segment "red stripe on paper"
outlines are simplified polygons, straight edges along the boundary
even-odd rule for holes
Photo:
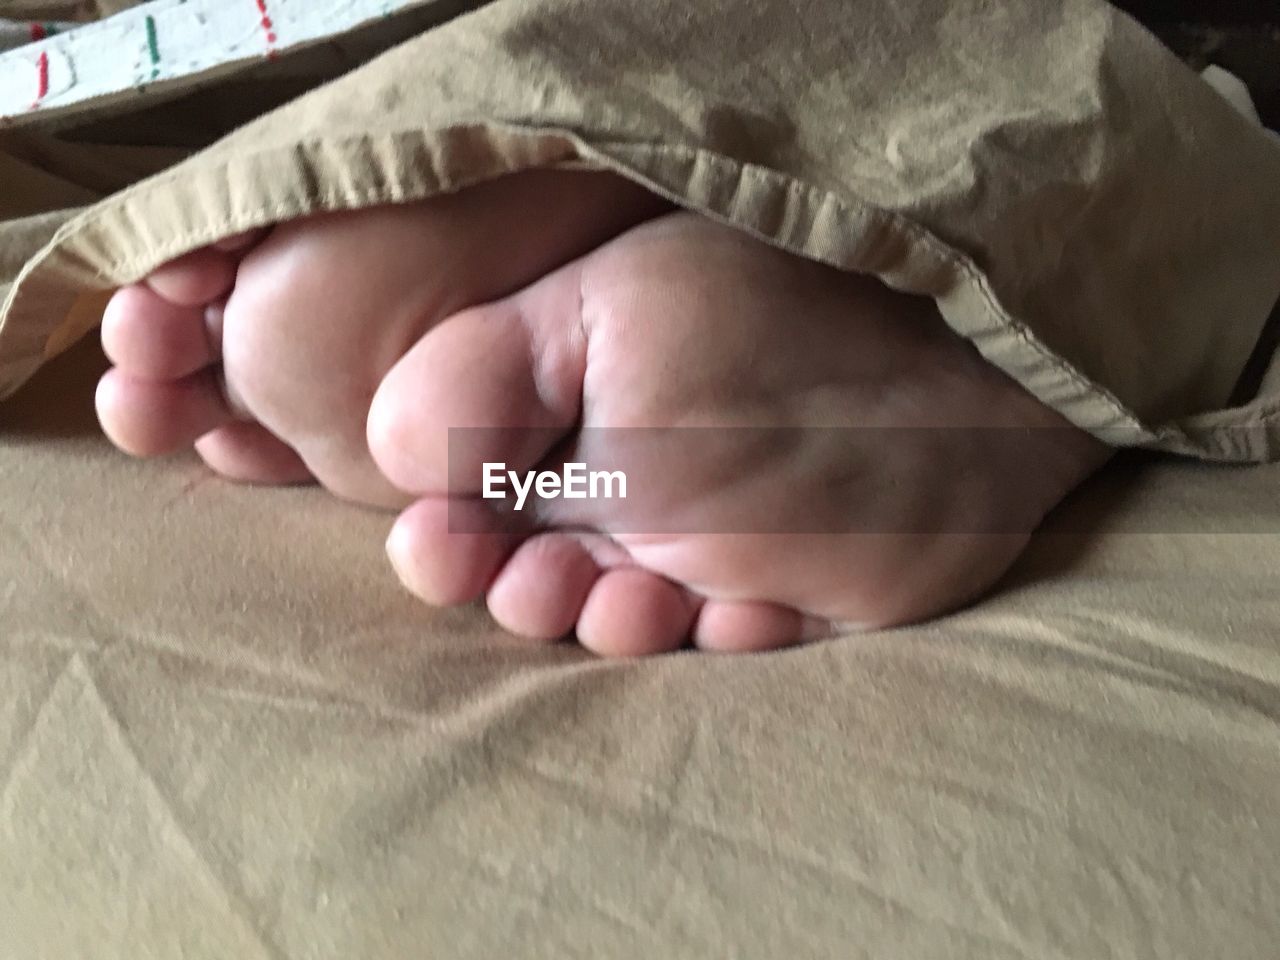
[[[38,90],[36,98],[36,104],[46,97],[49,91],[49,58],[47,52],[42,52],[37,60],[38,82]]]
[[[272,45],[276,43],[277,37],[274,31],[274,24],[270,16],[267,6],[266,0],[256,0],[257,7],[261,16],[261,25],[266,34],[267,42]]]

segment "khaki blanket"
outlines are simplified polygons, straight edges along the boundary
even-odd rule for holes
[[[1274,471],[1126,455],[1061,512],[993,600],[936,623],[759,658],[676,656],[643,663],[596,663],[573,649],[531,650],[510,643],[478,611],[428,612],[400,594],[379,553],[387,518],[342,507],[315,491],[249,491],[215,481],[189,459],[138,465],[112,452],[93,428],[88,399],[101,359],[87,342],[108,290],[219,234],[312,211],[410,200],[532,165],[602,165],[782,247],[936,298],[948,323],[1047,403],[1111,441],[1219,460],[1269,460],[1280,442],[1279,377],[1263,327],[1280,291],[1280,147],[1132,21],[1099,2],[880,2],[498,0],[424,3],[335,37],[103,100],[9,117],[0,147],[0,423],[0,925],[13,957],[337,957],[466,956],[1271,957],[1278,939],[1280,643],[1272,571],[1280,567]],[[46,16],[39,3],[0,3],[0,16]],[[89,5],[63,4],[48,17],[91,17]]]

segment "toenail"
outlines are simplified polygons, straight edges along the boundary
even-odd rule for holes
[[[396,523],[392,528],[384,544],[385,551],[395,571],[402,581],[408,583],[407,574],[411,565],[412,554],[408,540],[408,534],[403,524]]]
[[[803,635],[805,642],[830,639],[856,634],[868,633],[878,628],[867,622],[849,621],[822,621],[814,620],[815,625],[821,625],[825,631],[810,637],[808,631],[809,625],[807,621]]]
[[[225,300],[207,305],[204,314],[204,322],[209,345],[215,357],[221,357],[222,349],[225,309]]]

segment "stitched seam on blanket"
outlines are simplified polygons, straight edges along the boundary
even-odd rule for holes
[[[1006,331],[1083,395],[1102,401],[1124,426],[1156,439],[1184,435],[1176,426],[1148,427],[1104,385],[1095,383],[1038,340],[1023,323],[1003,309],[984,274],[970,260],[941,241],[920,224],[897,213],[862,202],[861,215],[879,219],[901,233],[910,242],[957,271],[976,293],[998,329]],[[475,120],[433,130],[418,129],[382,132],[382,136],[412,134],[426,141],[451,130],[474,129],[512,132],[526,136],[560,136],[573,142],[580,152],[600,161],[678,201],[689,199],[651,182],[607,151],[633,152],[694,162],[703,161],[715,166],[760,177],[790,193],[804,193],[811,209],[829,202],[843,220],[857,219],[860,210],[834,193],[773,169],[746,163],[703,148],[680,145],[589,140],[574,131]],[[226,234],[261,224],[314,211],[389,202],[402,203],[431,197],[441,190],[398,190],[393,182],[371,189],[314,195],[306,201],[282,203],[193,231],[149,252],[146,257],[113,262],[111,270],[127,274]],[[371,139],[367,134],[336,141],[320,139],[238,155],[234,160],[223,161],[215,170],[222,175],[247,158],[262,159],[276,154],[328,145],[344,147]],[[34,269],[56,247],[77,237],[94,222],[91,211],[66,224],[28,266]],[[138,192],[157,189],[189,175],[182,165],[121,192],[109,202],[121,206]],[[786,249],[792,248],[777,238],[751,230],[735,220],[720,213],[717,217]],[[449,191],[501,175],[504,171],[490,171],[469,180],[449,184]],[[20,276],[9,298],[8,308],[25,278]],[[811,260],[813,255],[793,250]]]
[[[905,234],[908,239],[925,247],[929,253],[958,269],[981,294],[986,305],[999,322],[1045,361],[1060,371],[1078,387],[1098,395],[1115,408],[1115,412],[1135,426],[1141,427],[1140,421],[1106,388],[1090,380],[1035,338],[1022,322],[1011,316],[1000,306],[986,278],[971,262],[954,251],[917,223],[890,211],[865,203],[866,212],[885,220]],[[788,192],[800,193],[832,202],[845,218],[856,216],[853,208],[832,192],[820,189],[772,169],[738,161],[725,155],[699,148],[677,147],[664,144],[646,144],[643,149],[650,153],[679,157],[701,157],[745,171],[760,173],[770,178],[780,178]],[[289,214],[305,216],[305,207],[283,204],[269,211],[272,218]],[[387,189],[357,193],[357,203],[385,201]],[[198,242],[203,233],[199,232],[194,236],[161,248],[160,253],[177,253],[184,249],[182,243]],[[153,255],[133,261],[115,262],[114,268],[127,272],[150,260]],[[598,150],[633,146],[625,143],[607,142],[586,145]],[[330,193],[318,198],[322,204],[341,203],[344,196]],[[255,225],[247,221],[238,225],[224,224],[218,229],[232,228],[239,230]],[[520,131],[565,133],[537,128],[511,127]],[[486,176],[469,182],[481,182],[491,178]]]
[[[864,207],[874,216],[882,218],[906,235],[908,239],[927,248],[928,252],[955,268],[979,290],[987,306],[1000,323],[1051,365],[1056,367],[1077,385],[1097,393],[1114,405],[1119,413],[1132,419],[1137,426],[1138,421],[1109,391],[1085,377],[1065,360],[1040,343],[1027,329],[1025,325],[1008,314],[999,304],[986,278],[969,259],[959,254],[918,223],[893,212],[867,203]],[[817,195],[822,200],[830,200],[845,217],[855,216],[852,208],[836,195],[771,169],[740,162],[710,151],[698,150],[697,154],[728,162],[742,170],[760,171],[770,176],[783,177],[789,192]]]
[[[1009,331],[1044,362],[1066,377],[1082,393],[1097,397],[1109,405],[1113,415],[1126,422],[1126,426],[1150,435],[1164,434],[1145,425],[1104,387],[1089,380],[1032,336],[1026,328],[1001,308],[984,276],[965,258],[961,257],[918,224],[889,211],[867,204],[864,209],[872,216],[882,218],[945,263],[957,269],[979,293],[985,306],[1001,327]],[[222,221],[212,230],[207,227],[184,235],[150,252],[147,257],[112,263],[112,272],[131,273],[154,261],[167,259],[231,232],[237,232],[262,223],[305,214],[319,206],[331,210],[350,200],[362,205],[388,201],[388,194],[398,192],[389,187],[340,193],[329,192],[316,197],[316,204],[285,202],[240,219],[232,218]],[[830,201],[844,218],[855,217],[854,209],[837,196],[771,169],[744,163],[706,149],[646,143],[645,152],[685,159],[708,159],[715,165],[725,165],[742,172],[749,171],[780,182],[785,189]],[[65,224],[66,236],[54,238],[50,246],[72,239],[92,222],[88,216],[82,221]],[[413,191],[390,199],[394,202],[408,202],[429,197],[432,193],[413,196]],[[515,131],[567,135],[563,131],[507,126]],[[605,142],[601,145],[583,144],[593,151],[634,145]],[[493,178],[492,173],[450,187],[454,190]],[[163,180],[178,180],[186,174],[175,171]],[[721,216],[738,229],[744,229],[737,221]],[[253,156],[265,156],[277,151],[263,151]],[[220,169],[225,172],[231,165],[225,162]],[[776,245],[777,238],[765,237]],[[635,177],[635,171],[621,170]]]

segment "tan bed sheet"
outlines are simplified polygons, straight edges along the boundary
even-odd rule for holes
[[[62,357],[0,411],[0,807],[0,955],[17,960],[196,958],[755,958],[1096,960],[1110,958],[1273,960],[1280,937],[1280,597],[1280,467],[1231,468],[1171,460],[1118,462],[1057,518],[1072,534],[1040,538],[995,600],[937,623],[755,658],[676,655],[643,662],[600,662],[570,647],[531,650],[503,637],[478,609],[433,614],[401,593],[379,550],[389,520],[338,505],[316,490],[251,491],[211,479],[192,458],[142,465],[117,454],[97,433],[89,398],[101,361],[91,346]]]
[[[681,0],[424,0],[405,22],[411,38],[368,63],[244,126],[193,157],[97,203],[75,191],[34,211],[29,204],[51,191],[31,155],[84,133],[102,107],[93,101],[43,120],[39,109],[11,116],[1,146],[0,218],[26,217],[0,231],[0,397],[16,388],[46,360],[95,327],[104,291],[142,275],[163,260],[229,232],[316,211],[413,200],[519,169],[581,163],[615,169],[681,202],[796,253],[878,276],[896,288],[935,298],[946,321],[996,364],[1075,423],[1111,441],[1232,460],[1273,458],[1280,450],[1280,363],[1244,407],[1233,407],[1235,390],[1280,288],[1280,150],[1275,142],[1135,23],[1100,0],[1031,0],[1007,7],[974,0],[825,0],[797,8],[788,0],[688,4]],[[214,75],[218,86],[190,115],[214,119],[240,100],[237,78],[261,68],[257,61]],[[160,108],[180,90],[145,85],[87,139],[121,135],[119,112]],[[132,132],[150,146],[167,128],[154,113]],[[262,29],[248,16],[233,46]],[[45,41],[55,62],[66,35]],[[449,21],[424,33],[422,16]]]
[[[1278,469],[1124,457],[1057,516],[994,599],[939,623],[742,660],[688,654],[632,664],[596,662],[570,647],[530,650],[503,638],[479,611],[428,612],[400,592],[380,553],[389,518],[341,506],[315,491],[248,491],[212,479],[190,459],[139,465],[111,451],[92,423],[93,343],[62,353],[96,325],[103,291],[220,232],[278,216],[420,196],[519,167],[583,161],[614,167],[773,242],[937,297],[947,320],[1042,398],[1099,434],[1218,459],[1266,459],[1280,449],[1276,365],[1246,407],[1226,408],[1280,282],[1280,150],[1136,27],[1090,0],[993,4],[752,2],[729,33],[719,4],[498,0],[247,126],[233,107],[250,88],[266,103],[289,101],[307,74],[288,58],[185,100],[48,130],[26,126],[0,135],[0,395],[32,379],[0,407],[0,957],[125,958],[533,957],[1272,958],[1280,938],[1280,645]],[[804,41],[846,66],[881,40],[909,53],[932,21],[953,55],[922,49],[899,87],[869,86],[856,114],[837,111],[840,73],[815,70],[789,92],[769,85],[795,67],[776,54],[822,9],[842,11]],[[698,53],[669,74],[653,51],[675,44]],[[946,70],[1006,78],[991,89],[959,88]],[[948,129],[974,149],[921,153]],[[240,128],[226,140],[183,161],[212,130]],[[1019,55],[1003,74],[981,67],[997,51]],[[774,47],[734,51],[769,24]]]

